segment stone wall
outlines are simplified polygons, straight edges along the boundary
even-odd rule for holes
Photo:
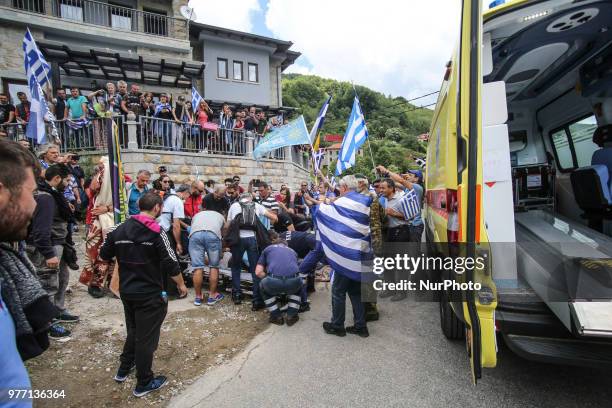
[[[157,168],[162,165],[167,167],[170,177],[177,183],[188,183],[197,179],[204,180],[212,179],[217,182],[222,182],[225,178],[237,175],[241,177],[241,186],[246,187],[251,179],[260,179],[269,183],[277,190],[281,184],[286,184],[295,192],[301,181],[308,180],[309,175],[307,170],[289,160],[262,160],[258,162],[250,158],[219,155],[208,155],[178,152],[146,151],[133,151],[125,150],[122,155],[122,159],[125,173],[134,179],[137,172],[141,169],[150,170],[153,179],[157,178]],[[100,152],[80,152],[82,166],[88,173],[93,165],[99,160]]]

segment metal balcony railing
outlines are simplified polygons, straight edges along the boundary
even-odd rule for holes
[[[159,36],[183,39],[188,39],[188,24],[186,20],[167,16],[161,13],[140,10],[89,0],[3,0],[0,4],[8,3],[15,9],[58,17],[63,19],[112,28],[118,30],[137,32]]]

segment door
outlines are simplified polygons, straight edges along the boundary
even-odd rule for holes
[[[482,93],[482,30],[483,26],[481,0],[462,0],[461,28],[459,50],[459,78],[457,102],[457,113],[458,153],[458,182],[459,214],[460,221],[459,232],[460,242],[466,243],[461,255],[473,259],[481,257],[488,261],[483,269],[468,269],[460,278],[463,282],[474,284],[467,290],[462,291],[463,316],[466,323],[466,345],[471,367],[472,378],[474,385],[481,376],[483,367],[496,367],[496,341],[494,315],[497,297],[495,287],[492,280],[488,247],[488,239],[484,221],[482,199],[482,189],[483,179],[481,103]],[[480,291],[475,288],[476,282],[481,285]]]

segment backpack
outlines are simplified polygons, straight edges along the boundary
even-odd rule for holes
[[[162,210],[161,216],[168,215],[166,214],[170,215],[170,220],[169,218],[170,226],[171,224],[170,230],[172,230],[173,216],[173,212],[165,212]],[[169,194],[164,194],[162,198],[164,203],[165,203],[166,199],[170,197],[171,196],[176,196],[176,194],[171,193]]]
[[[255,204],[254,202],[242,203],[239,202],[241,209],[241,213],[236,216],[240,229],[244,229],[256,231],[257,227],[258,217],[257,217]]]

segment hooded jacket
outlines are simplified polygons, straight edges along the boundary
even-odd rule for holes
[[[119,290],[122,297],[133,299],[142,299],[160,295],[162,291],[167,290],[165,284],[167,276],[176,276],[180,274],[180,267],[176,256],[170,245],[167,235],[160,227],[155,220],[141,214],[132,217],[110,230],[100,250],[100,258],[108,262],[116,256],[119,266],[120,286]]]

